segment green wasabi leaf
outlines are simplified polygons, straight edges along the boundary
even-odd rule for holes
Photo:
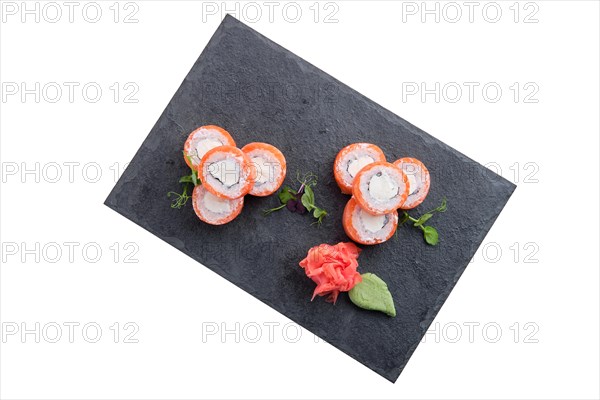
[[[423,215],[414,223],[415,228],[416,227],[418,227],[422,225],[434,215],[431,213],[427,213]]]
[[[389,291],[386,283],[374,274],[370,273],[361,274],[362,278],[362,281],[353,287],[349,292],[350,300],[356,305],[361,308],[369,310],[380,311],[394,318],[396,315],[393,299]]]
[[[430,226],[424,226],[423,229],[424,238],[427,243],[431,245],[436,245],[438,242],[438,233],[436,229],[434,227]]]

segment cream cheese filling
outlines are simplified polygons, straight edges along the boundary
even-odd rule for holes
[[[384,202],[389,200],[396,196],[398,192],[398,187],[391,177],[385,172],[380,172],[372,177],[369,183],[369,191],[372,197],[377,200]]]
[[[239,164],[230,158],[228,158],[212,163],[209,167],[209,171],[211,175],[225,185],[225,186],[230,187],[238,183],[240,179],[240,171]]]
[[[211,193],[207,191],[204,196],[204,206],[210,211],[214,213],[229,213],[231,210],[231,206],[228,200],[221,199]]]
[[[369,156],[362,156],[355,159],[353,159],[348,162],[348,166],[347,170],[351,177],[355,177],[361,169],[370,164],[374,162],[373,158]]]

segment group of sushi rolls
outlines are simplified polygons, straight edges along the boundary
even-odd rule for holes
[[[343,215],[343,226],[346,233],[353,241],[366,245],[372,245],[382,243],[391,238],[396,231],[398,223],[398,209],[405,210],[414,208],[423,202],[429,192],[430,184],[430,173],[422,162],[414,158],[402,158],[392,163],[387,162],[384,153],[378,146],[367,143],[354,143],[343,148],[338,154],[334,163],[334,176],[337,183],[343,193],[352,195],[345,207]]]
[[[241,213],[244,203],[244,196],[248,194],[262,197],[271,195],[279,189],[286,176],[286,160],[280,150],[270,144],[257,142],[248,144],[242,148],[238,148],[232,136],[223,128],[212,125],[208,125],[199,128],[190,133],[184,145],[184,158],[189,167],[196,171],[201,183],[195,187],[192,196],[192,201],[194,210],[199,219],[206,223],[213,225],[223,225],[233,220]]]

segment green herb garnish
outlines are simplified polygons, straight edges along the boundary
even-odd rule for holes
[[[179,183],[183,184],[183,189],[182,193],[179,193],[171,191],[167,193],[167,197],[175,196],[171,203],[171,208],[180,209],[184,206],[191,197],[188,193],[189,187],[191,183],[193,185],[192,192],[194,187],[201,183],[197,172],[194,168],[190,168],[191,172],[189,175],[184,176],[179,179]],[[184,156],[189,162],[193,166],[192,161],[190,156],[184,152]]]
[[[302,214],[308,212],[318,221],[314,222],[320,225],[327,214],[325,210],[315,205],[315,196],[313,188],[317,183],[317,176],[311,173],[302,176],[298,174],[296,179],[300,185],[298,190],[294,190],[289,186],[284,186],[278,194],[280,205],[274,208],[264,210],[264,214],[268,215],[276,211],[286,208],[291,212]]]
[[[172,191],[167,193],[167,197],[175,196],[171,203],[171,208],[180,209],[184,206],[191,197],[187,194],[187,190],[188,188],[186,184],[183,188],[183,192],[180,194],[181,193],[172,192]]]
[[[314,193],[310,185],[305,186],[305,191],[301,199],[302,205],[307,209],[309,213],[312,212],[314,218],[317,219],[316,223],[320,225],[322,222],[323,218],[327,215],[326,211],[320,208],[315,205],[315,198]]]
[[[434,213],[444,213],[447,209],[447,205],[446,198],[443,198],[441,205],[432,210],[429,211],[418,218],[414,218],[409,215],[407,211],[403,211],[403,215],[399,223],[402,224],[406,223],[407,221],[411,221],[414,227],[420,228],[422,230],[425,241],[430,245],[436,245],[439,240],[439,235],[436,229],[432,226],[426,225],[423,224],[433,217]]]

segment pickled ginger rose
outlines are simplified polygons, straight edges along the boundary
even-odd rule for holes
[[[353,288],[356,284],[362,281],[361,275],[357,271],[358,264],[357,259],[361,250],[353,243],[339,243],[333,246],[324,244],[314,247],[309,250],[306,258],[298,264],[305,269],[306,275],[314,281],[317,285],[314,291],[312,299],[316,296],[328,296],[327,301],[335,303],[340,292],[346,292]]]

